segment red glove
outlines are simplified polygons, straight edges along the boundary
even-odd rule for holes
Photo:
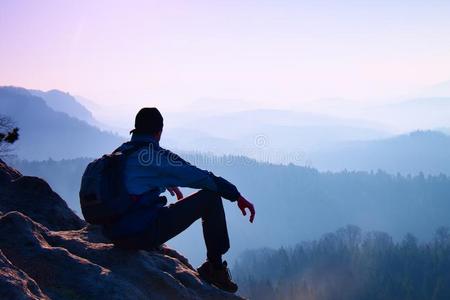
[[[249,209],[251,215],[250,216],[250,221],[252,224],[255,216],[255,210],[253,204],[247,200],[242,196],[240,196],[237,201],[237,204],[243,215],[246,216],[246,208]]]

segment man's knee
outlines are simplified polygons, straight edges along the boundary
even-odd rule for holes
[[[222,250],[222,255],[226,254],[230,248],[230,245],[228,241]]]
[[[208,210],[210,209],[214,209],[219,207],[223,207],[222,200],[222,199],[218,193],[210,190],[203,189],[198,192],[200,197],[202,200],[201,201],[206,209]]]

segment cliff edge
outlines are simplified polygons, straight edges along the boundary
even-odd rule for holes
[[[24,176],[0,160],[0,299],[224,299],[243,299],[235,295],[224,292],[202,281],[195,270],[184,257],[168,247],[164,247],[159,251],[129,251],[116,248],[101,234],[98,227],[89,225],[78,217],[44,180],[34,177]]]

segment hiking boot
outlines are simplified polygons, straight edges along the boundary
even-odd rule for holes
[[[228,292],[235,293],[238,289],[237,284],[233,282],[230,273],[229,269],[227,267],[227,263],[228,262],[224,261],[222,266],[217,267],[207,261],[200,266],[197,270],[201,278],[205,281],[223,290]]]

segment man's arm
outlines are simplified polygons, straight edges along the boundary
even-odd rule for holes
[[[255,216],[255,210],[253,204],[243,197],[239,192],[236,187],[228,181],[221,177],[216,176],[211,172],[198,168],[185,161],[175,154],[167,150],[163,150],[159,166],[162,177],[167,185],[165,186],[178,186],[195,188],[206,189],[218,192],[220,196],[231,201],[236,201],[239,208],[244,216],[247,214],[246,209],[250,210],[250,221],[252,224]],[[178,200],[180,196],[177,194]]]
[[[160,177],[163,183],[166,187],[177,186],[211,190],[219,193],[222,197],[231,201],[236,201],[240,196],[240,194],[236,187],[231,183],[223,178],[215,175],[211,172],[206,171],[194,166],[180,158],[179,156],[167,150],[162,150],[156,159],[156,164],[160,173]]]

